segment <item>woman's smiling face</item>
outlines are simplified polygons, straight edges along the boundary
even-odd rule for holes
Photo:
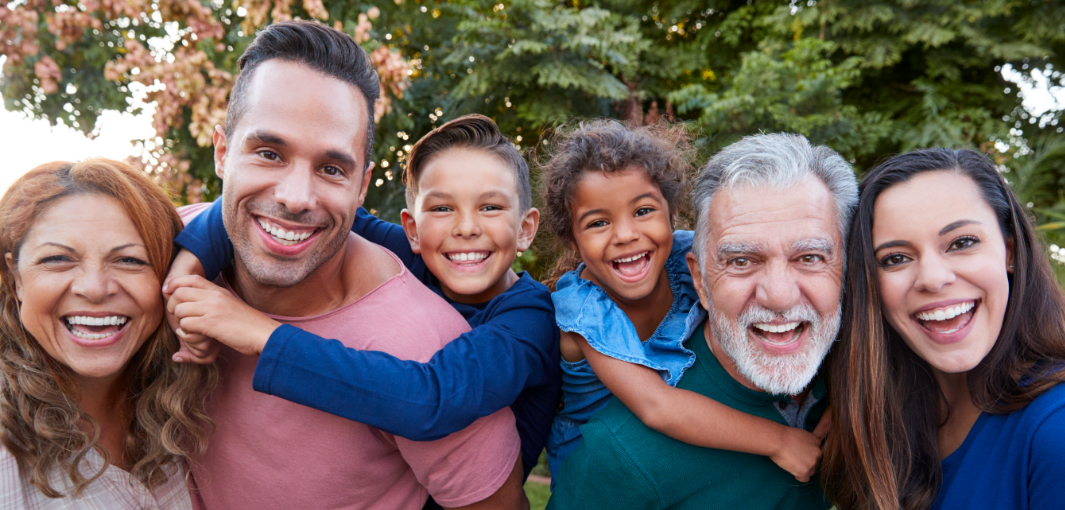
[[[1005,240],[995,215],[970,177],[951,171],[933,171],[919,174],[882,192],[875,202],[872,235],[884,313],[888,321],[912,350],[939,372],[947,374],[963,373],[972,369],[991,351],[1001,330],[1009,294],[1008,270],[1012,260],[1012,245]]]
[[[163,306],[158,277],[150,264],[145,244],[127,213],[116,200],[97,194],[85,194],[60,198],[38,217],[24,239],[16,261],[10,252],[6,256],[9,266],[17,264],[15,279],[22,322],[26,330],[52,358],[69,368],[74,375],[90,379],[110,378],[119,375],[146,340],[160,326]]]

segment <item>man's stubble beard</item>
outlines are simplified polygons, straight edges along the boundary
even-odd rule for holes
[[[736,321],[715,310],[709,310],[711,316],[710,328],[718,343],[740,372],[752,385],[772,394],[798,395],[810,384],[838,334],[842,312],[842,302],[831,317],[823,318],[808,304],[799,305],[782,314],[755,305],[746,309]],[[789,321],[802,320],[811,331],[806,342],[797,352],[786,355],[774,355],[763,352],[747,335],[751,323],[768,322],[782,317]]]
[[[303,260],[285,260],[277,259],[267,253],[257,253],[259,249],[250,237],[254,235],[240,224],[247,223],[254,229],[259,229],[251,212],[246,209],[235,213],[236,218],[230,218],[229,202],[223,204],[223,221],[232,244],[237,266],[234,270],[242,267],[249,278],[258,285],[277,288],[290,288],[300,283],[339,252],[347,238],[348,230],[339,230],[323,245],[321,244]],[[305,221],[305,217],[284,212],[273,212],[272,215],[280,219],[297,223]],[[324,235],[326,228],[316,234],[316,236]],[[226,197],[223,191],[224,202]],[[315,242],[321,243],[320,239]]]

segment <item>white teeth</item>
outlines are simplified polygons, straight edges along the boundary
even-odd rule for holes
[[[313,232],[296,233],[279,227],[275,227],[271,225],[263,219],[259,218],[258,222],[262,229],[270,234],[286,246],[290,246],[297,243],[305,240],[311,236]]]
[[[69,325],[75,325],[99,326],[114,325],[123,325],[128,319],[128,317],[122,316],[95,317],[81,316],[68,316],[66,319]]]
[[[969,311],[975,306],[975,301],[963,303],[955,305],[922,312],[916,314],[917,318],[924,321],[941,321],[951,319]]]
[[[625,263],[635,261],[645,256],[650,252],[644,252],[630,257],[615,259],[611,262],[620,263]]]
[[[455,262],[478,261],[482,260],[488,257],[489,253],[485,252],[465,252],[461,253],[454,253],[446,255],[451,261]]]
[[[119,326],[124,325],[127,321],[129,317],[123,316],[91,317],[87,316],[67,316],[66,320],[69,326],[68,330],[77,337],[90,340],[97,340],[105,338],[116,333],[113,331],[102,333],[91,333],[80,331],[72,327],[75,325],[98,326]]]
[[[751,325],[760,330],[772,333],[781,333],[793,330],[802,323],[797,321],[780,325],[757,323]]]

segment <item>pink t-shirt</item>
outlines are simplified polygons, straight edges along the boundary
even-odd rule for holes
[[[454,507],[476,503],[493,494],[508,477],[518,457],[520,442],[509,407],[474,422],[468,428],[439,440],[427,442],[409,441],[356,422],[252,390],[252,380],[258,357],[242,355],[224,346],[219,356],[220,383],[208,402],[208,412],[218,425],[204,456],[192,462],[192,475],[200,494],[193,496],[195,505],[212,510],[221,509],[421,509],[429,494],[443,506]],[[455,310],[411,275],[393,255],[401,272],[360,299],[328,313],[311,317],[271,317],[326,338],[337,338],[349,347],[387,352],[402,359],[428,361],[437,350],[470,328]],[[191,207],[180,210],[186,222],[203,207]]]

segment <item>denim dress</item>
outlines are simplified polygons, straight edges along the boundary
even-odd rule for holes
[[[676,386],[685,370],[694,363],[695,354],[683,346],[688,328],[687,322],[689,311],[698,305],[698,298],[685,258],[692,245],[693,235],[691,231],[678,230],[673,233],[673,245],[665,269],[674,300],[665,318],[647,340],[641,340],[630,320],[601,287],[579,276],[586,266],[582,263],[559,279],[552,297],[556,313],[556,322],[560,330],[579,334],[597,351],[613,358],[646,366],[657,371],[669,385]],[[548,465],[551,472],[556,475],[562,462],[577,446],[581,437],[580,427],[606,405],[612,395],[592,370],[587,360],[569,362],[563,359],[561,363],[562,373],[562,389],[560,407],[555,416],[547,446]]]

